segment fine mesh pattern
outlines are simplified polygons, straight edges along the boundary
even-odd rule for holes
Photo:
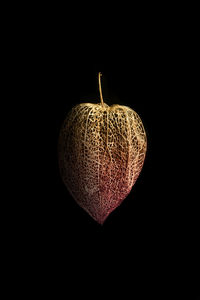
[[[59,141],[59,165],[62,178],[66,186],[78,204],[94,218],[98,223],[102,224],[110,213],[122,202],[129,193],[137,178],[143,166],[147,144],[145,131],[141,120],[137,113],[127,106],[113,105],[110,107],[104,103],[104,107],[100,104],[83,103],[74,107],[68,115],[61,129]]]

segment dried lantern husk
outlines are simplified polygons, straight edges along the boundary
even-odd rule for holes
[[[127,106],[117,105],[108,106],[103,100],[100,86],[101,103],[97,104],[87,103],[82,103],[72,108],[64,122],[60,132],[59,143],[59,166],[62,179],[67,188],[75,200],[93,219],[102,224],[108,216],[126,197],[130,192],[140,173],[144,162],[147,146],[146,134],[141,120],[137,113]],[[99,83],[101,74],[99,72]]]

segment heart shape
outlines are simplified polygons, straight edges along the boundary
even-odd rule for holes
[[[72,108],[64,122],[60,132],[59,143],[59,166],[62,179],[67,188],[77,203],[95,220],[102,225],[108,216],[123,201],[130,192],[140,173],[144,162],[147,146],[146,134],[141,120],[137,113],[127,106],[117,105],[108,106],[103,100],[101,89],[100,78],[101,74],[99,72],[99,85],[101,100],[101,104],[82,103]]]

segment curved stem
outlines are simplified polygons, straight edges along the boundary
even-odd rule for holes
[[[103,98],[102,94],[101,83],[101,77],[102,75],[99,71],[98,75],[99,83],[99,89],[100,95],[101,105],[104,106]]]

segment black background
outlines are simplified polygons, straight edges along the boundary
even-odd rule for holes
[[[192,275],[191,296],[195,289],[198,278],[198,267],[199,205],[192,188],[186,192],[187,179],[185,167],[189,152],[185,137],[191,134],[185,123],[190,111],[189,105],[184,103],[191,98],[192,82],[190,77],[192,60],[193,40],[186,26],[176,19],[163,22],[161,16],[156,20],[149,18],[146,23],[133,21],[129,16],[126,26],[121,26],[122,22],[118,20],[86,23],[84,17],[80,21],[77,29],[74,22],[66,23],[64,18],[42,18],[31,23],[28,27],[18,31],[13,46],[17,49],[14,53],[14,74],[18,77],[16,88],[25,119],[21,130],[24,137],[22,154],[27,169],[23,174],[23,197],[16,206],[20,213],[18,219],[21,228],[17,233],[19,246],[24,245],[22,253],[37,271],[37,276],[46,278],[58,276],[61,283],[69,276],[72,282],[85,282],[86,286],[95,285],[100,290],[101,283],[96,279],[98,274],[102,279],[103,285],[109,286],[116,291],[120,290],[126,282],[131,291],[132,284],[141,286],[141,292],[158,293],[159,289],[165,294],[172,286],[182,291],[183,287],[178,283],[182,276]],[[57,152],[57,146],[59,131],[68,111],[76,104],[84,102],[99,103],[98,80],[98,72],[102,72],[102,86],[104,101],[109,105],[116,103],[129,106],[140,115],[147,133],[148,147],[144,166],[140,175],[130,194],[118,208],[110,214],[103,226],[99,225],[77,205],[62,182],[59,174]],[[87,283],[88,271],[90,275]]]

